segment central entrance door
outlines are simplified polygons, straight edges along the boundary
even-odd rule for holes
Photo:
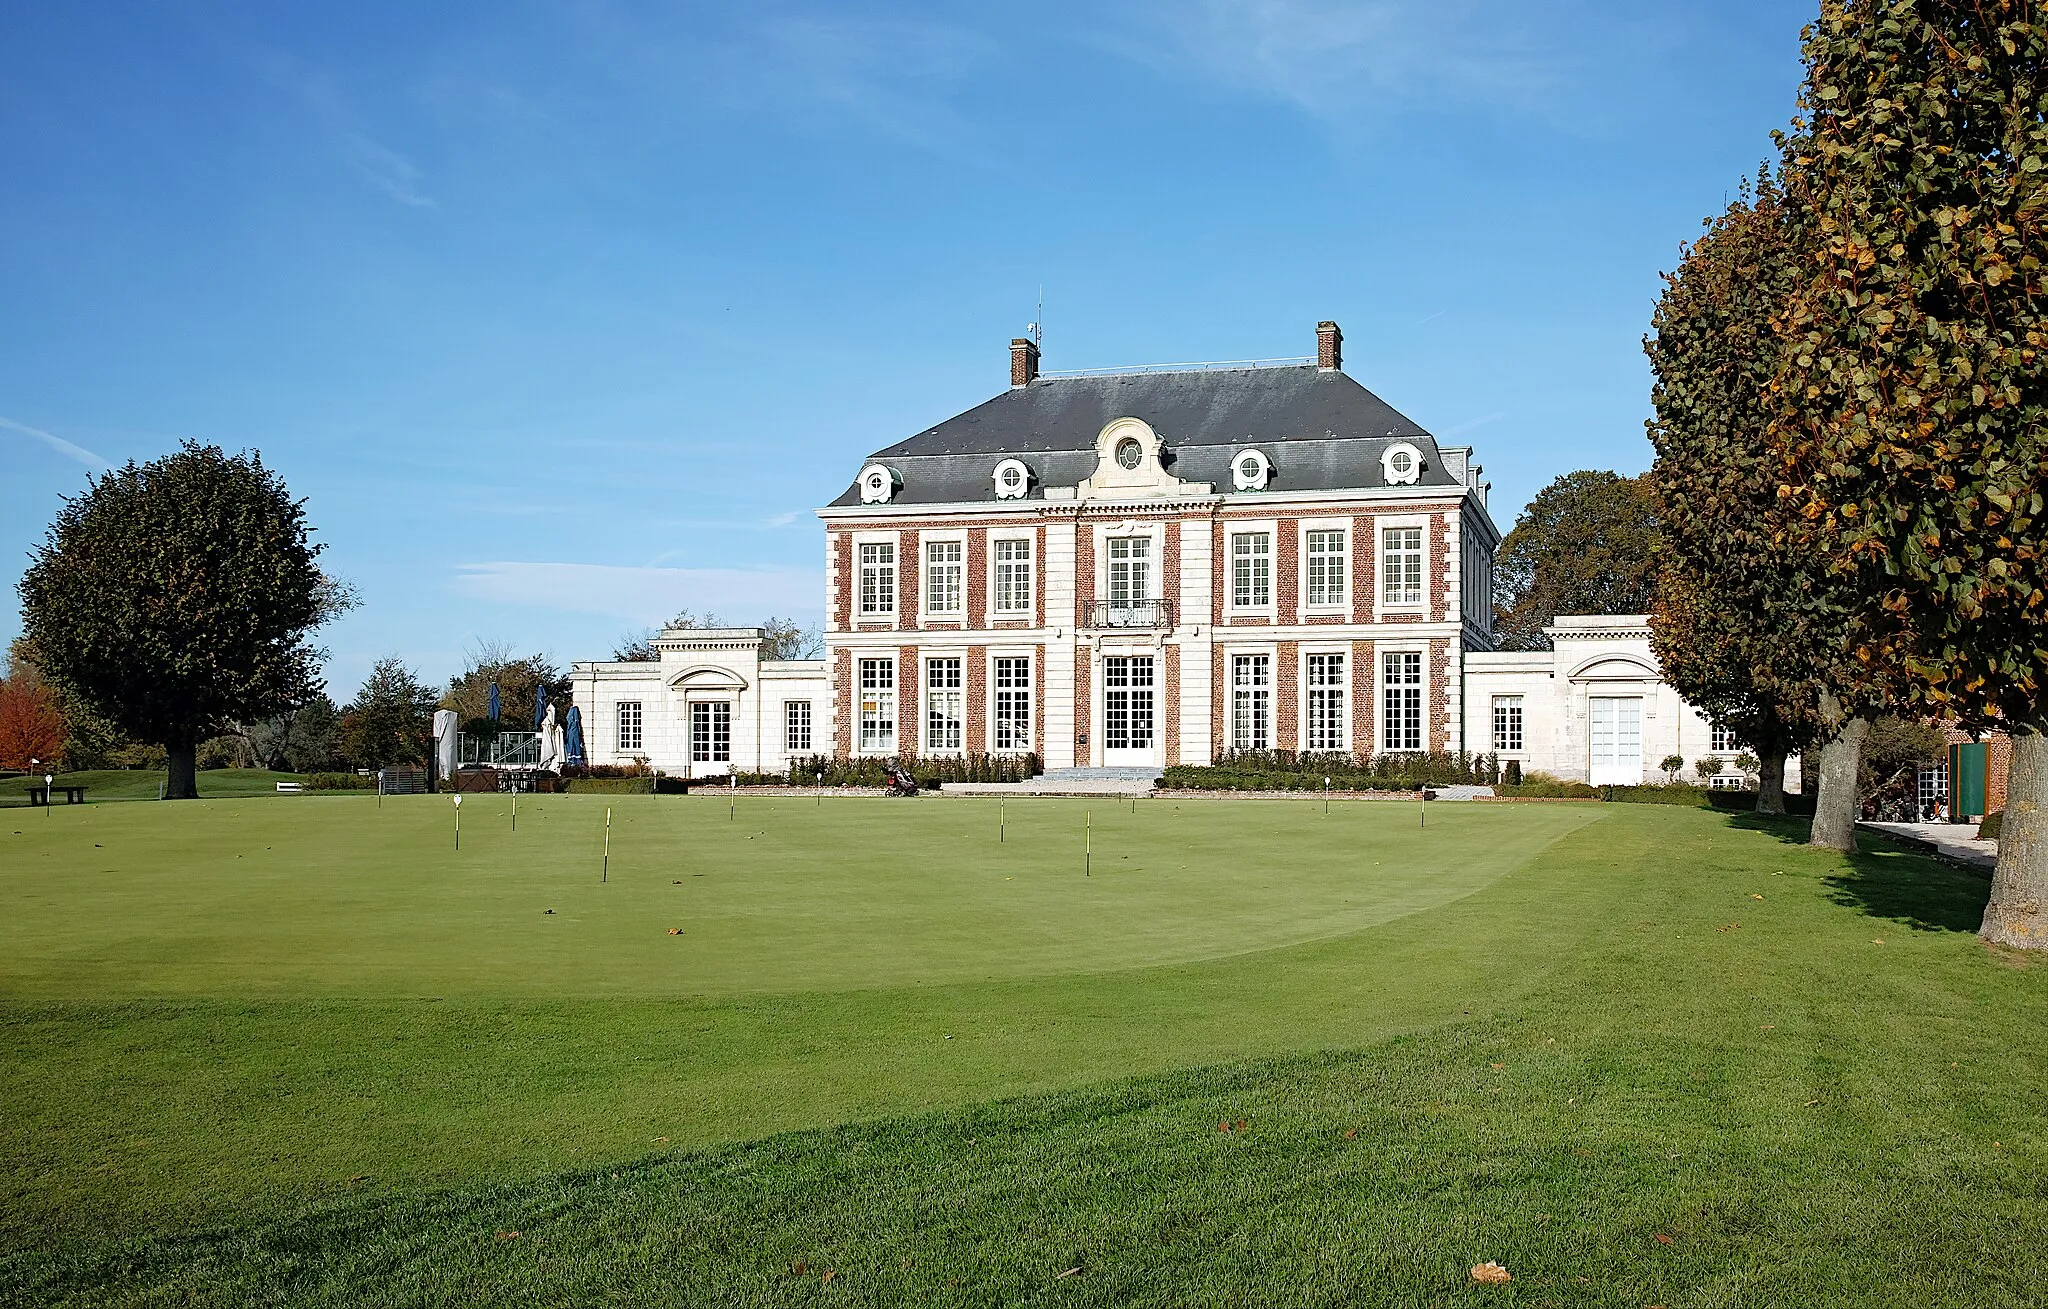
[[[1590,719],[1590,757],[1589,780],[1592,785],[1638,785],[1643,781],[1641,709],[1641,697],[1591,697],[1589,701]]]
[[[732,702],[722,701],[693,701],[690,705],[690,775],[694,777],[722,775],[730,771],[732,732]]]
[[[1103,657],[1103,762],[1105,766],[1147,766],[1157,764],[1157,706],[1154,656],[1136,655]]]

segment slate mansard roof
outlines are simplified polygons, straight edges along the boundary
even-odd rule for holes
[[[1166,469],[1183,481],[1212,483],[1221,494],[1231,492],[1231,458],[1245,449],[1260,449],[1273,464],[1265,492],[1344,490],[1387,486],[1380,456],[1393,442],[1406,441],[1421,450],[1425,465],[1418,486],[1459,487],[1462,479],[1445,467],[1432,435],[1341,371],[1302,366],[1162,372],[1035,379],[875,454],[862,464],[880,463],[896,471],[901,483],[892,505],[995,502],[993,472],[998,461],[1015,456],[1030,467],[1034,478],[1025,499],[1044,499],[1044,486],[1073,487],[1096,472],[1095,440],[1108,422],[1125,417],[1141,418],[1159,434]],[[861,505],[858,481],[831,503],[833,507]]]

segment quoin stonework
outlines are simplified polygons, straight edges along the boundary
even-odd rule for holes
[[[1444,444],[1344,372],[1340,328],[1322,322],[1314,355],[1295,360],[1063,374],[1042,373],[1034,341],[1012,341],[1009,388],[982,404],[866,458],[843,494],[818,512],[826,531],[825,659],[764,663],[757,629],[665,631],[653,662],[576,664],[576,701],[587,707],[594,763],[644,759],[672,772],[780,771],[798,757],[1038,753],[1048,769],[1156,769],[1253,749],[1374,754],[1424,750],[1494,752],[1534,769],[1601,783],[1638,783],[1668,754],[1733,757],[1739,749],[1662,684],[1641,616],[1558,619],[1551,652],[1494,651],[1491,564],[1501,536],[1471,447]]]

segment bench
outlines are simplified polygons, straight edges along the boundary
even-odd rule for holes
[[[46,807],[52,803],[52,790],[64,794],[67,804],[83,803],[86,789],[83,785],[57,785],[53,787],[31,787],[28,792],[31,807]]]
[[[277,794],[301,794],[304,790],[304,784],[295,782],[277,782],[276,787]]]

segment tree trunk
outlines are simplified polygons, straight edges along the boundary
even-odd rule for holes
[[[1856,717],[1843,722],[1837,735],[1820,750],[1819,786],[1809,844],[1849,852],[1856,851],[1856,824],[1860,814],[1858,787],[1863,742],[1871,727],[1867,719]]]
[[[198,798],[196,786],[196,741],[188,740],[167,744],[168,761],[165,799],[189,799]]]
[[[2048,950],[2048,918],[2041,912],[2048,903],[2048,738],[2038,723],[2014,731],[2007,797],[1999,840],[1999,855],[1980,933],[1985,941],[2026,950]]]
[[[1759,769],[1759,787],[1755,810],[1759,814],[1785,814],[1783,783],[1787,756],[1782,750],[1758,751]]]

